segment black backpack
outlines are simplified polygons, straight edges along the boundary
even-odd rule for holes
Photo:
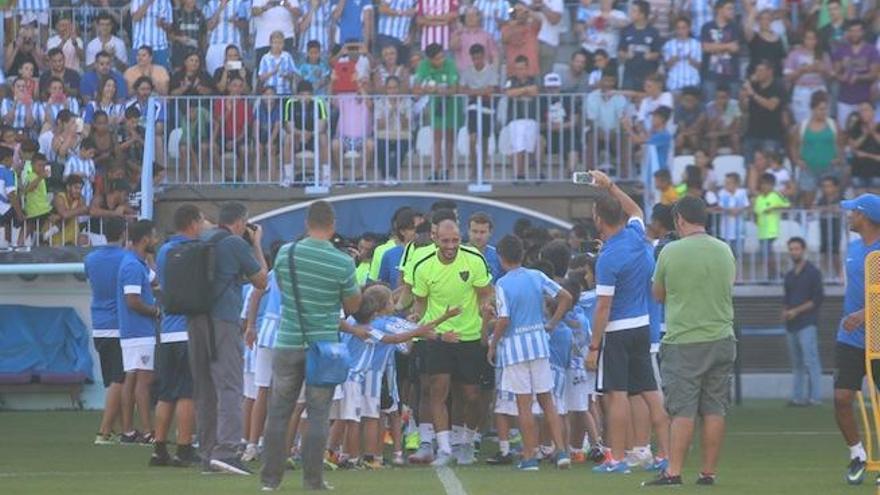
[[[217,243],[233,234],[225,230],[221,230],[206,241],[201,240],[181,243],[169,250],[163,270],[163,309],[169,314],[197,315],[210,314],[215,301],[213,286],[215,271],[215,248]]]

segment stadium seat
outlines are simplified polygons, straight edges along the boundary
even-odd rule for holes
[[[819,252],[821,241],[821,224],[819,220],[810,220],[806,226],[806,234],[805,238],[809,252]]]
[[[181,128],[176,128],[169,133],[168,144],[168,154],[169,158],[176,159],[180,158],[180,152],[179,147],[181,140],[183,132]]]
[[[675,156],[671,162],[670,172],[674,182],[682,181],[687,166],[694,165],[695,160],[693,155],[678,155],[680,156]]]
[[[740,155],[718,155],[713,161],[713,166],[716,177],[721,178],[725,177],[729,173],[737,173],[744,182],[746,178],[746,170],[744,157]]]
[[[433,153],[433,132],[431,126],[422,126],[418,131],[416,139],[416,151],[418,156],[424,158],[430,157]]]
[[[760,245],[758,239],[758,232],[757,225],[752,221],[745,222],[745,237],[743,245],[743,252],[749,254],[754,254],[759,252]]]
[[[804,237],[806,233],[799,222],[791,220],[783,219],[780,223],[780,228],[779,233],[773,245],[773,251],[777,253],[785,253],[788,251],[787,244],[789,238],[796,237]]]

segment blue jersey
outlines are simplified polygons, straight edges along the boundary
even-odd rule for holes
[[[393,358],[395,350],[406,351],[406,344],[393,344],[381,343],[381,336],[376,343],[372,357],[368,367],[364,384],[364,394],[370,397],[380,397],[383,379],[387,380],[391,373],[396,373],[395,362]],[[395,335],[414,330],[418,325],[401,318],[389,316],[377,318],[370,324],[371,328],[379,332],[383,335]]]
[[[561,288],[558,284],[539,271],[520,267],[505,274],[496,284],[496,305],[498,318],[509,318],[508,326],[497,345],[498,366],[502,367],[538,359],[548,358],[550,353],[548,337],[544,327],[544,294],[555,298]]]
[[[572,333],[572,344],[570,368],[577,369],[584,369],[584,358],[586,357],[591,340],[591,327],[590,320],[584,312],[579,306],[575,305],[565,316],[564,320],[569,323]]]
[[[257,339],[257,346],[271,349],[274,345],[275,339],[280,322],[281,314],[281,294],[274,271],[268,272],[267,283],[267,289],[261,301],[260,312],[258,316],[257,323],[258,334]]]
[[[379,276],[379,280],[389,285],[392,290],[395,290],[398,286],[400,278],[399,264],[404,252],[404,245],[397,245],[384,252],[380,265]]]
[[[593,316],[594,311],[596,302],[596,294],[595,290],[588,290],[582,292],[578,300],[577,305],[583,312],[586,317],[591,321]]]
[[[364,40],[364,28],[363,24],[365,11],[374,9],[371,1],[365,0],[346,0],[338,21],[338,41],[342,43],[355,42],[360,42]],[[338,4],[338,0],[332,0],[331,4],[336,8]]]
[[[383,334],[377,330],[370,328],[370,337],[366,340],[353,336],[347,333],[341,333],[341,340],[348,348],[351,365],[347,380],[359,383],[363,383],[364,374],[369,370],[377,342],[381,341]],[[351,324],[357,324],[352,317],[347,320]]]
[[[132,251],[126,251],[123,256],[119,268],[116,294],[120,328],[120,338],[134,344],[140,344],[155,343],[156,330],[154,319],[149,316],[142,315],[129,308],[125,301],[126,295],[137,295],[145,305],[152,306],[156,304],[150,281],[150,270],[145,261]]]
[[[572,328],[564,322],[560,322],[550,333],[549,343],[550,351],[550,365],[558,368],[567,369],[570,365],[572,356],[573,336]]]
[[[93,249],[84,259],[85,274],[89,282],[92,293],[91,310],[93,337],[100,338],[119,338],[119,318],[117,308],[117,285],[120,265],[126,250],[116,245],[107,245]]]
[[[843,318],[850,314],[865,309],[865,300],[864,269],[866,257],[870,252],[880,250],[880,240],[870,245],[865,245],[860,238],[849,243],[846,254],[846,284],[843,307]],[[844,331],[842,320],[837,335],[837,342],[863,349],[865,348],[865,331],[863,324],[855,330],[851,332]]]
[[[244,373],[254,373],[256,364],[256,348],[245,345],[243,347],[243,369]],[[241,321],[246,321],[249,305],[250,296],[253,290],[253,285],[249,283],[242,285],[241,290],[242,298],[243,302],[240,317]],[[257,320],[261,317],[258,309]]]
[[[165,312],[161,324],[161,331],[160,336],[161,342],[182,342],[188,340],[187,333],[187,320],[185,315],[172,314]],[[181,235],[174,235],[159,249],[156,259],[158,274],[158,278],[160,289],[164,290],[164,271],[168,253],[173,248],[183,243],[192,241],[193,240]]]
[[[653,256],[645,248],[646,240],[643,220],[633,217],[623,229],[605,242],[596,262],[596,276],[597,280],[596,295],[601,296],[612,296],[609,320],[605,331],[610,332],[647,327],[650,323],[647,296],[645,288],[651,282],[654,266]]]
[[[483,254],[488,265],[492,276],[492,280],[496,281],[504,274],[501,265],[500,258],[495,247],[491,246],[486,246],[485,252]]]

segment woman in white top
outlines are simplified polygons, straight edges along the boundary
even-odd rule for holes
[[[789,54],[785,60],[784,71],[785,80],[792,88],[791,108],[795,122],[802,122],[810,116],[810,101],[813,94],[820,91],[827,92],[827,80],[831,74],[832,66],[829,55],[823,51],[817,31],[808,28],[804,33],[801,45],[796,46]]]

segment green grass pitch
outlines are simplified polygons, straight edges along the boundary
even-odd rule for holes
[[[150,448],[130,446],[95,446],[91,445],[99,418],[96,412],[0,412],[0,494],[179,495],[213,495],[259,493],[259,477],[236,477],[225,475],[200,475],[195,469],[147,468]],[[693,484],[698,466],[699,447],[694,447],[685,472],[687,486],[672,491],[683,494],[704,493],[757,495],[872,493],[875,489],[871,473],[862,487],[848,487],[844,482],[847,451],[836,429],[831,408],[791,409],[776,401],[752,401],[732,411],[716,487],[698,487]],[[575,465],[571,471],[560,472],[548,466],[537,473],[517,473],[506,467],[493,468],[481,466],[453,469],[468,495],[551,494],[626,494],[668,490],[639,488],[640,482],[651,478],[649,473],[613,476],[592,474],[586,465]],[[335,472],[327,474],[327,480],[335,486],[337,494],[426,495],[443,495],[445,491],[438,477],[430,468],[409,467],[375,472]],[[280,493],[301,492],[300,473],[288,471]],[[494,446],[485,446],[483,455],[490,455]]]

